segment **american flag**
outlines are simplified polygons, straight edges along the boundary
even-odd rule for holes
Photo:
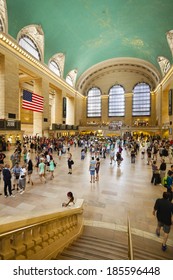
[[[27,90],[23,90],[23,97],[22,104],[22,108],[29,110],[31,110],[37,112],[43,112],[43,99],[45,99],[41,96],[34,93],[32,93]]]

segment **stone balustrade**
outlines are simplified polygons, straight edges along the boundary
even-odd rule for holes
[[[55,212],[57,213],[48,214],[24,220],[17,221],[13,223],[9,223],[1,226],[0,233],[0,260],[31,260],[50,259],[55,257],[59,253],[75,239],[82,234],[83,226],[83,200],[79,198],[76,202],[75,206],[67,208],[59,209],[61,211]]]

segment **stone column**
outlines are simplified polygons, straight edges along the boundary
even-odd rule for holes
[[[78,103],[79,101],[77,111],[78,113],[77,118],[78,122],[77,123],[78,125],[82,125],[83,126],[87,124],[87,98],[85,95],[84,98],[79,100],[79,97],[78,99]]]
[[[101,112],[102,112],[101,124],[109,122],[108,121],[108,110],[109,112],[108,105],[108,95],[102,95],[102,108]]]
[[[40,78],[34,81],[34,93],[38,94],[44,97],[44,106],[43,113],[37,112],[33,112],[33,135],[43,136],[44,132],[45,131],[49,129],[49,90],[49,82]],[[44,121],[44,119],[46,120],[47,118],[47,121]]]
[[[66,120],[66,124],[73,125],[74,125],[74,115],[75,117],[74,112],[74,98],[70,98],[69,97],[65,98],[67,99],[67,111]]]
[[[153,92],[151,92],[151,117],[149,123],[149,125],[154,126],[158,125],[157,124],[156,117],[156,94]]]
[[[85,123],[86,123],[86,98],[84,96],[80,95],[79,96],[76,92],[74,109],[75,119],[75,125],[81,125]]]
[[[162,126],[162,86],[160,86],[156,94],[156,118],[157,122],[156,120],[157,124],[156,122],[157,125]]]
[[[62,91],[58,89],[57,88],[55,95],[55,123],[60,124],[62,124]]]
[[[18,63],[13,56],[4,57],[3,55],[0,55],[0,118],[4,119],[8,119],[8,114],[10,113],[15,115],[15,119],[19,120],[19,109],[20,105],[19,86],[19,68]]]
[[[132,103],[133,93],[126,93],[125,96],[125,116],[124,121],[125,125],[130,126],[132,126]]]
[[[62,123],[66,124],[67,122],[66,123],[67,113],[67,99],[66,102],[66,118],[64,115],[64,111],[65,111],[63,107],[64,107],[64,103],[63,99],[66,98],[66,93],[62,91],[62,106],[61,104],[62,108]]]

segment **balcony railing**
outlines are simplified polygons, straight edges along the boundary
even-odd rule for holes
[[[74,125],[62,124],[54,124],[56,123],[52,124],[52,130],[78,130],[78,126]]]

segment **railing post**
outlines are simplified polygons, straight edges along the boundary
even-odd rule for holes
[[[10,235],[8,235],[6,236],[1,238],[0,241],[0,255],[1,259],[5,260],[10,259],[14,259],[15,255],[15,251],[11,249],[11,240]]]
[[[24,235],[22,231],[18,231],[20,232],[15,232],[12,236],[12,244],[11,248],[15,251],[16,258],[14,259],[26,259],[25,252],[26,254],[26,245],[24,245]]]
[[[133,250],[132,239],[131,230],[130,219],[128,215],[127,220],[127,224],[128,230],[127,228],[128,238],[128,258],[129,260],[133,260],[134,259],[133,254]]]
[[[26,245],[26,255],[28,259],[30,255],[31,257],[34,253],[34,241],[32,239],[32,229],[26,229],[24,232],[24,245]]]
[[[34,251],[37,252],[41,250],[42,248],[42,239],[40,235],[40,226],[34,226],[32,229],[33,235],[32,233],[32,238],[34,242]]]

